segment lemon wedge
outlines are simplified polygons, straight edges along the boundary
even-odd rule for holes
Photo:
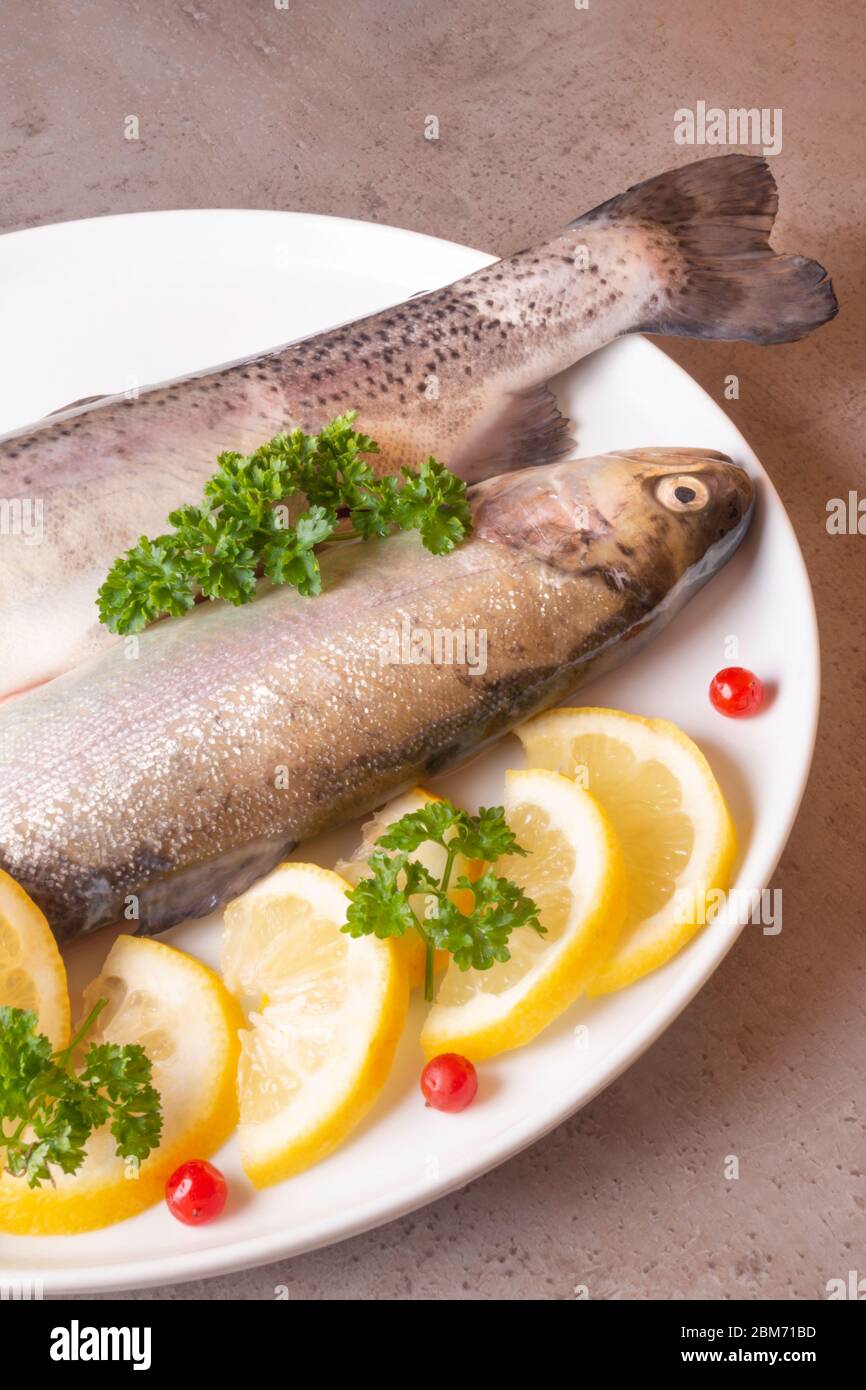
[[[55,1173],[55,1184],[30,1189],[22,1179],[3,1173],[0,1177],[0,1230],[31,1234],[66,1234],[95,1229],[131,1216],[163,1198],[166,1179],[183,1160],[210,1156],[232,1132],[237,1118],[235,1080],[239,1050],[238,1028],[244,1023],[237,1006],[216,975],[197,960],[165,944],[145,938],[120,936],[110,951],[99,976],[85,989],[82,1020],[101,997],[108,1000],[86,1042],[140,1043],[152,1063],[153,1083],[160,1095],[164,1126],[160,1146],[140,1164],[115,1156],[115,1140],[105,1126],[88,1140],[86,1160],[74,1174]]]
[[[624,870],[616,837],[595,800],[570,779],[545,770],[507,772],[504,798],[506,820],[528,857],[509,856],[496,861],[496,874],[512,879],[536,902],[546,934],[541,937],[529,926],[515,929],[508,940],[511,959],[484,971],[462,971],[450,963],[423,1028],[421,1042],[427,1056],[455,1051],[477,1061],[530,1042],[577,998],[616,943],[624,916]]]
[[[722,794],[703,753],[684,733],[669,721],[643,718],[612,709],[559,709],[535,718],[517,730],[529,763],[576,777],[600,803],[619,837],[627,870],[627,916],[619,945],[591,983],[590,994],[600,994],[622,988],[665,963],[697,932],[715,903],[714,891],[728,889],[736,850],[735,832]]]
[[[368,859],[376,848],[376,841],[393,824],[407,814],[441,799],[423,788],[417,787],[388,803],[363,825],[360,841],[349,857],[338,861],[334,870],[354,887],[368,871]],[[410,987],[423,985],[425,976],[425,945],[418,932],[414,930],[395,940],[395,944],[406,956]],[[428,842],[421,845],[410,858],[421,863],[437,880],[441,880],[447,856],[443,846]],[[455,883],[463,873],[472,880],[481,869],[480,863],[458,854],[455,858],[451,878]],[[460,909],[468,912],[471,907],[470,895],[455,888],[450,895]],[[439,974],[448,963],[448,952],[436,951],[434,958],[434,970]],[[411,901],[414,912],[423,920],[426,903],[423,895],[416,895]]]
[[[19,885],[4,871],[0,870],[0,1004],[37,1013],[39,1031],[47,1036],[56,1049],[62,1048],[69,1040],[70,1015],[66,971],[58,948],[45,916]]]
[[[371,1108],[387,1078],[405,1021],[409,990],[405,956],[394,941],[366,937],[352,939],[340,930],[346,918],[348,882],[333,873],[313,865],[283,864],[226,908],[222,960],[225,982],[249,1012],[249,1028],[242,1033],[238,1085],[240,1112],[239,1138],[243,1167],[255,1186],[264,1187],[303,1170],[335,1149]]]

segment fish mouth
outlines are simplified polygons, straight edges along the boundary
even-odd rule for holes
[[[716,544],[723,544],[725,559],[737,548],[751,522],[756,502],[756,491],[754,483],[747,471],[741,466],[729,461],[724,468],[721,479],[718,498],[720,518]]]
[[[756,496],[756,490],[755,485],[751,477],[743,467],[731,463],[730,478],[738,497],[740,513],[740,523],[744,520],[750,521],[755,506]]]
[[[735,548],[745,533],[754,511],[756,492],[753,480],[745,469],[722,455],[692,469],[699,475],[706,473],[712,475],[716,517],[716,541],[720,542],[736,535]]]

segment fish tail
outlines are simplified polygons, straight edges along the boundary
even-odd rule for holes
[[[570,224],[573,228],[599,221],[630,223],[666,233],[659,249],[674,250],[673,260],[665,267],[670,279],[670,290],[635,331],[679,336],[773,344],[798,340],[836,315],[838,306],[829,276],[820,263],[801,256],[776,254],[768,243],[778,206],[776,183],[766,162],[760,157],[732,154],[691,163],[636,185]]]

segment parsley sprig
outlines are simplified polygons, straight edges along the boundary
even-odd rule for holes
[[[526,926],[543,935],[536,905],[513,880],[495,874],[492,864],[505,855],[527,855],[508,826],[501,807],[482,808],[476,816],[455,808],[450,801],[441,799],[403,816],[374,842],[383,848],[372,851],[368,862],[369,872],[348,894],[350,902],[343,931],[353,937],[372,934],[382,939],[416,929],[426,946],[425,998],[432,1001],[434,953],[437,949],[449,952],[460,970],[485,970],[510,958],[508,940],[513,929]],[[444,847],[446,859],[439,879],[412,856],[425,841]],[[487,861],[484,871],[472,882],[464,873],[451,883],[456,856]],[[453,900],[453,888],[471,894],[472,908],[464,913]],[[419,894],[427,897],[427,910],[420,917],[411,899]]]
[[[322,584],[317,548],[329,540],[382,537],[397,529],[418,530],[424,546],[437,555],[450,551],[472,528],[464,483],[431,456],[415,471],[404,467],[400,477],[377,477],[365,456],[379,452],[375,441],[352,428],[356,412],[346,412],[313,436],[298,430],[279,434],[247,456],[230,451],[219,454],[217,471],[206,484],[201,504],[181,506],[168,516],[172,531],[152,539],[144,537],[113,565],[97,596],[100,618],[113,633],[135,633],[162,616],[183,614],[201,598],[222,599],[236,606],[252,601],[261,575],[278,585],[290,584],[307,596],[319,594]],[[306,508],[292,525],[286,503],[300,493],[306,497]]]
[[[11,1175],[25,1178],[31,1188],[53,1180],[52,1165],[65,1173],[74,1173],[84,1161],[86,1144],[92,1132],[108,1122],[118,1157],[142,1160],[159,1144],[162,1128],[160,1097],[152,1084],[151,1064],[143,1048],[136,1044],[91,1043],[78,1070],[74,1058],[108,1001],[100,998],[69,1045],[56,1053],[47,1037],[37,1032],[35,1013],[7,1006],[0,1007],[0,1158]]]

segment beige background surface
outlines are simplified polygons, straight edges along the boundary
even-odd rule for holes
[[[700,996],[654,1048],[605,1094],[547,1139],[466,1190],[374,1233],[286,1264],[140,1297],[271,1298],[278,1283],[299,1299],[567,1299],[584,1283],[594,1299],[823,1297],[827,1279],[866,1272],[866,937],[860,912],[864,851],[864,595],[866,536],[828,536],[825,503],[865,485],[863,404],[863,18],[856,0],[726,0],[591,0],[585,11],[564,0],[289,0],[285,11],[269,0],[4,0],[0,15],[0,218],[3,230],[114,212],[195,206],[299,209],[392,223],[504,253],[525,245],[624,186],[692,156],[673,142],[673,112],[686,104],[783,108],[783,152],[772,162],[783,194],[775,244],[818,257],[832,271],[843,312],[811,340],[779,349],[669,342],[664,346],[720,401],[725,374],[740,376],[741,400],[726,405],[770,470],[794,521],[815,587],[825,657],[823,715],[811,784],[775,883],[784,892],[784,930],[774,939],[749,930]],[[741,1179],[723,1181],[724,1156],[739,1155]],[[122,138],[127,114],[140,118],[140,141]],[[439,142],[422,138],[428,113],[440,120]]]

